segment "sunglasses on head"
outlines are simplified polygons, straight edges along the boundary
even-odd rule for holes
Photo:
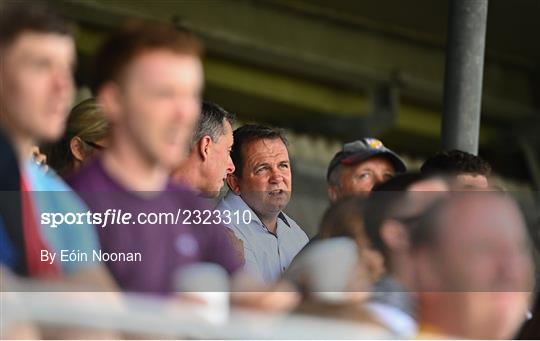
[[[90,141],[80,139],[82,140],[82,141],[92,147],[97,150],[99,150],[101,151],[105,149],[105,147],[103,146]]]

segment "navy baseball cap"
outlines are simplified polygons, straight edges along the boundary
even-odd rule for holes
[[[385,156],[392,164],[397,172],[401,173],[407,170],[405,162],[393,151],[383,145],[381,141],[377,139],[368,137],[344,144],[342,150],[336,153],[329,165],[327,173],[327,181],[329,178],[331,173],[339,164],[348,165],[353,165],[362,162],[375,156]]]

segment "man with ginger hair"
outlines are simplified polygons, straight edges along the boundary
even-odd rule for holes
[[[165,23],[149,22],[132,22],[120,28],[107,39],[97,53],[94,89],[98,103],[111,123],[111,143],[101,156],[82,169],[69,180],[73,187],[81,193],[93,210],[103,212],[113,208],[134,214],[169,213],[182,211],[180,221],[159,221],[156,225],[141,221],[127,225],[116,224],[98,230],[104,252],[140,253],[142,260],[138,262],[110,262],[106,263],[123,290],[167,294],[176,290],[177,270],[187,265],[199,262],[219,263],[229,274],[236,271],[241,265],[232,248],[224,227],[212,223],[204,224],[187,217],[186,213],[201,212],[209,207],[189,189],[170,182],[170,173],[186,158],[195,125],[199,117],[203,79],[200,44],[190,33]]]

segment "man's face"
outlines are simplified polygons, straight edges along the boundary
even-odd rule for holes
[[[264,139],[252,141],[243,147],[243,166],[242,173],[240,178],[236,178],[238,186],[238,192],[246,202],[256,213],[271,216],[275,216],[286,207],[290,199],[292,187],[291,171],[288,151],[284,143],[278,138],[274,139]]]
[[[529,272],[531,268],[530,247],[523,218],[520,211],[512,202],[498,194],[481,193],[474,195],[466,196],[459,202],[454,203],[445,211],[443,224],[449,224],[448,228],[442,227],[439,250],[442,254],[446,265],[444,268],[449,276],[446,283],[477,290],[502,291],[521,290],[527,288],[530,283]]]
[[[226,177],[234,172],[235,168],[230,155],[233,143],[233,132],[231,124],[226,119],[224,122],[224,134],[220,136],[216,142],[211,141],[208,150],[208,154],[207,165],[205,166],[207,185],[204,191],[210,194],[217,196],[224,184]]]
[[[74,87],[72,72],[75,60],[75,49],[73,39],[69,36],[52,33],[24,32],[19,37],[0,53],[0,101],[2,116],[2,124],[15,135],[37,141],[51,142],[60,138],[63,133],[69,107],[73,99]]]
[[[395,174],[395,169],[391,162],[384,156],[375,156],[357,164],[349,166],[345,165],[340,165],[339,186],[333,186],[329,189],[332,202],[342,197],[350,195],[367,195],[372,189],[376,185],[386,181],[393,177]]]
[[[158,50],[145,53],[133,60],[126,70],[115,96],[114,105],[110,106],[104,105],[105,111],[112,110],[113,132],[122,136],[115,136],[113,141],[132,144],[149,163],[161,165],[170,170],[179,164],[186,156],[189,150],[189,143],[200,112],[200,99],[203,83],[203,74],[201,62],[196,56],[182,55],[165,50]]]
[[[468,334],[475,337],[486,338],[508,338],[518,325],[523,321],[533,284],[533,267],[528,240],[522,215],[514,203],[500,195],[480,195],[465,197],[451,204],[441,216],[442,224],[435,248],[431,257],[433,261],[433,270],[437,275],[439,282],[435,289],[443,292],[438,292],[449,301],[459,301],[459,313],[478,334]]]
[[[425,192],[429,195],[431,193],[436,193],[449,191],[449,187],[447,183],[443,179],[434,177],[436,178],[422,180],[424,181],[419,181],[411,185],[407,189],[407,191],[412,192]]]

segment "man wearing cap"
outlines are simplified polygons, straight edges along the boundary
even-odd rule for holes
[[[372,138],[362,138],[362,139],[347,143],[343,147],[334,157],[331,161],[327,172],[328,194],[331,202],[334,202],[340,198],[350,195],[366,195],[377,184],[384,182],[392,177],[397,173],[406,172],[406,166],[404,162],[395,152],[384,146],[380,140]]]

